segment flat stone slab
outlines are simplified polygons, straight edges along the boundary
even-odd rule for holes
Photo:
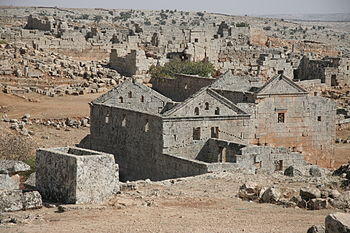
[[[31,169],[30,166],[25,163],[21,161],[13,160],[0,160],[0,174],[16,173],[21,172],[27,171]]]

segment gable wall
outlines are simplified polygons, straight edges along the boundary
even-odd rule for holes
[[[165,106],[166,103],[158,98],[154,97],[153,95],[134,85],[133,84],[129,85],[122,85],[118,89],[113,92],[113,97],[109,99],[104,102],[105,104],[119,106],[125,108],[134,109],[142,111],[155,113],[159,113],[161,109]],[[130,99],[128,94],[131,90],[132,96]],[[124,98],[123,99],[123,103],[120,102],[120,97]],[[142,95],[144,102],[141,101]]]
[[[215,116],[215,112],[216,108],[219,108],[219,111],[220,115],[226,116],[233,115],[237,115],[234,111],[224,104],[220,102],[205,91],[199,95],[195,97],[189,102],[180,109],[170,115],[173,116],[179,116],[183,117],[192,116],[190,117],[195,116],[195,108],[197,107],[199,110],[199,116]],[[204,109],[206,108],[206,103],[210,104],[209,105],[209,109],[208,110]]]
[[[335,133],[335,129],[334,125],[335,119],[335,105],[333,101],[320,97],[313,97],[305,96],[301,97],[281,96],[276,96],[259,100],[256,109],[256,113],[253,117],[254,125],[251,129],[254,136],[250,142],[254,144],[266,144],[276,146],[282,146],[291,148],[295,147],[295,150],[303,152],[307,161],[316,164],[329,167],[333,156]],[[278,123],[278,113],[285,113],[285,123]],[[321,122],[316,118],[321,115]]]

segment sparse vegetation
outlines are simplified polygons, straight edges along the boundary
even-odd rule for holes
[[[249,24],[245,22],[238,22],[237,24],[236,22],[236,27],[249,27]]]
[[[164,66],[152,66],[149,71],[149,72],[153,78],[162,77],[168,77],[172,78],[177,74],[179,73],[193,75],[205,76],[206,77],[215,74],[215,70],[214,65],[208,62],[193,62],[177,60],[175,60],[165,64]]]

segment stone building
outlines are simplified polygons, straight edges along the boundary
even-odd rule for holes
[[[320,79],[321,83],[325,83],[328,86],[339,86],[350,85],[350,59],[346,57],[325,57],[321,60],[317,60],[311,59],[305,56],[301,60],[298,68],[295,72],[295,80],[307,80]]]
[[[304,164],[303,156],[311,163],[329,166],[332,159],[335,128],[333,124],[335,115],[335,104],[331,100],[316,96],[309,96],[306,91],[281,74],[274,77],[264,84],[255,78],[234,76],[229,71],[199,90],[193,89],[178,97],[179,103],[165,96],[171,96],[184,86],[175,84],[172,91],[167,85],[161,94],[154,90],[131,80],[127,80],[116,88],[91,102],[91,133],[81,142],[81,146],[113,154],[120,167],[121,180],[129,180],[149,178],[155,180],[200,174],[211,171],[243,168],[252,170],[261,169],[269,171],[280,170],[292,164]],[[194,78],[199,84],[203,80]],[[197,88],[191,85],[186,88]],[[179,82],[184,82],[180,77]],[[187,97],[190,92],[194,93]]]

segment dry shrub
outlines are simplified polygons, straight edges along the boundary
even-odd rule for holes
[[[36,143],[31,138],[17,135],[9,134],[5,134],[7,135],[0,135],[0,159],[4,159],[21,160],[23,161],[28,159],[34,156],[35,154],[36,147]]]

